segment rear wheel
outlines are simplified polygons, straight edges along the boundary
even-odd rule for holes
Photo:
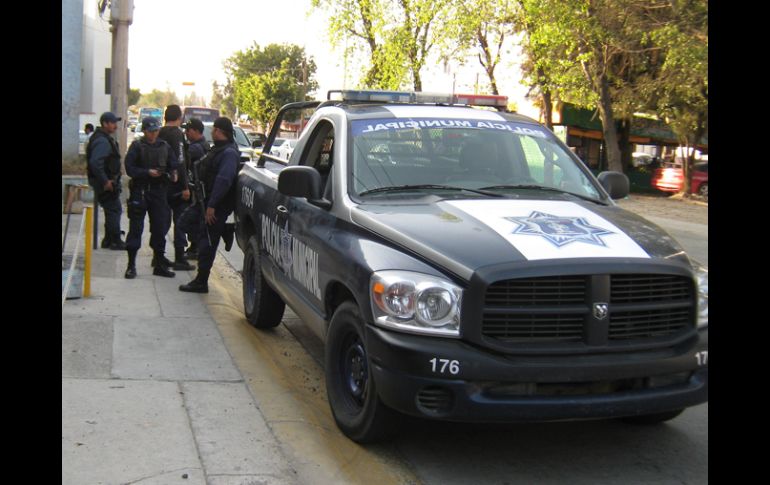
[[[708,200],[708,183],[702,183],[699,188],[698,190],[698,194],[703,197],[707,202]]]
[[[348,301],[337,307],[331,320],[327,337],[325,353],[325,369],[328,400],[335,420],[341,431],[352,440],[361,443],[368,443],[388,438],[395,430],[393,424],[396,413],[384,405],[378,396],[367,352],[363,329],[364,323],[360,316],[358,307],[354,302]]]
[[[249,323],[256,328],[271,328],[280,324],[285,308],[285,304],[278,294],[269,286],[262,275],[259,257],[259,249],[256,237],[252,236],[248,241],[244,258],[244,264],[242,278],[244,312]]]
[[[683,409],[659,413],[636,416],[625,417],[620,419],[625,423],[641,425],[653,425],[668,421],[680,415],[685,410]]]

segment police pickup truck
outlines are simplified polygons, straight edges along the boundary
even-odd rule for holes
[[[628,178],[616,172],[602,172],[597,179],[553,133],[530,118],[505,111],[507,97],[366,91],[331,91],[327,101],[295,103],[282,107],[258,162],[244,164],[237,181],[237,242],[244,251],[243,296],[246,319],[258,329],[278,326],[287,304],[324,342],[327,395],[336,424],[352,441],[369,442],[386,437],[401,414],[435,419],[472,422],[503,422],[609,418],[649,424],[665,421],[708,399],[708,274],[662,229],[612,202],[628,194]],[[286,112],[315,107],[288,162],[268,154]]]

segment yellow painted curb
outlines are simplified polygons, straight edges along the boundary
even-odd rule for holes
[[[420,480],[387,445],[370,445],[364,447],[348,439],[337,428],[327,402],[323,371],[283,325],[269,330],[258,330],[250,326],[243,315],[240,281],[225,263],[217,260],[209,282],[209,294],[204,295],[204,301],[217,324],[229,351],[267,423],[278,440],[302,482],[317,484],[373,484],[419,484]]]

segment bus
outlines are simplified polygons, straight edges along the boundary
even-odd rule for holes
[[[191,118],[196,118],[204,122],[214,122],[220,115],[219,109],[195,106],[182,106],[182,122],[185,123]]]
[[[141,124],[142,120],[146,117],[153,117],[157,119],[161,124],[163,120],[163,112],[161,108],[151,107],[141,107],[139,113],[138,124]]]

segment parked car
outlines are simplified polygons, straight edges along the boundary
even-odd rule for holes
[[[270,150],[270,155],[277,156],[279,156],[278,148],[287,140],[284,138],[275,138]]]
[[[240,126],[235,125],[233,126],[234,132],[234,139],[241,153],[241,162],[253,161],[255,157],[255,150],[251,147],[251,143],[246,135],[245,131]],[[203,122],[204,128],[204,136],[211,146],[213,146],[212,129],[213,131],[213,122]]]
[[[276,156],[280,157],[280,158],[288,160],[291,156],[296,145],[298,140],[296,139],[288,139],[276,149]]]
[[[684,180],[683,171],[680,165],[672,165],[656,169],[651,180],[651,185],[655,188],[661,191],[675,193],[681,191]],[[708,200],[708,161],[694,164],[691,176],[691,193],[699,194]]]
[[[643,152],[632,152],[632,162],[634,167],[639,167],[648,166],[652,161],[654,156]]]

